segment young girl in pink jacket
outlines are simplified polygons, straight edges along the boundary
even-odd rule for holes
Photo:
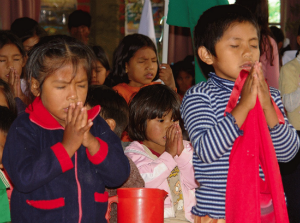
[[[130,138],[134,141],[125,149],[125,154],[132,159],[138,168],[145,182],[145,188],[156,188],[165,190],[168,194],[164,202],[164,214],[165,222],[172,222],[176,219],[193,222],[193,217],[191,213],[191,209],[195,203],[195,196],[194,189],[198,187],[194,177],[194,171],[192,163],[193,149],[190,142],[182,140],[182,132],[179,123],[181,119],[179,110],[180,104],[180,100],[177,94],[167,86],[163,85],[152,85],[143,88],[135,95],[130,104],[130,113],[128,130]]]

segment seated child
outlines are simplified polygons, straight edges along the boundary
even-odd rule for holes
[[[10,217],[9,202],[11,197],[12,187],[10,180],[5,171],[2,164],[2,156],[7,134],[10,127],[12,123],[16,117],[16,114],[12,113],[7,107],[1,106],[0,107],[0,213],[1,211],[0,218],[0,222],[8,222],[10,221]]]
[[[193,149],[190,142],[182,140],[181,128],[179,124],[181,119],[179,110],[180,104],[180,100],[178,94],[166,85],[151,85],[143,88],[135,95],[130,104],[129,123],[128,130],[130,138],[134,140],[125,150],[125,154],[132,159],[138,168],[145,182],[145,188],[156,188],[165,190],[168,194],[164,202],[164,218],[171,218],[164,222],[173,222],[175,219],[186,220],[193,222],[193,216],[191,213],[191,209],[195,203],[195,198],[194,189],[198,187],[194,177],[194,171],[192,163],[192,159]]]
[[[112,71],[107,78],[107,85],[111,87],[119,93],[128,103],[134,94],[139,91],[142,87],[154,84],[163,83],[176,91],[176,88],[174,79],[171,68],[168,64],[159,64],[156,47],[152,40],[147,36],[140,34],[132,34],[124,37],[114,52],[113,61],[113,67]]]
[[[260,127],[263,122],[271,142],[267,144],[272,147],[266,157],[273,163],[272,176],[280,178],[278,162],[287,162],[295,156],[299,148],[299,139],[294,128],[287,120],[281,100],[280,92],[274,88],[270,87],[270,91],[263,75],[262,66],[258,61],[260,56],[259,45],[259,27],[256,20],[248,9],[237,5],[223,5],[213,7],[204,12],[200,17],[194,31],[194,39],[197,52],[197,59],[213,67],[214,72],[210,73],[208,81],[197,84],[189,89],[184,96],[180,110],[194,149],[193,161],[195,172],[195,176],[201,187],[196,189],[197,204],[193,207],[192,212],[196,217],[195,222],[249,222],[261,222],[250,218],[261,218],[259,192],[243,191],[244,195],[233,200],[226,196],[228,189],[228,176],[233,168],[229,168],[232,149],[244,134],[250,135],[255,134],[255,138],[260,139],[260,132],[241,130],[242,125],[247,121],[248,114],[257,114],[252,112],[256,105],[260,102],[260,114],[264,117],[260,121]],[[266,179],[264,173],[259,165],[259,156],[252,154],[251,164],[255,161],[255,166],[250,165],[249,172],[235,166],[234,170],[244,171],[245,174],[236,174],[234,180],[245,179],[243,186],[249,188],[260,189],[259,183]],[[272,187],[282,191],[276,194],[276,199],[271,200],[274,205],[275,215],[283,216],[285,220],[275,222],[286,222],[286,212],[284,197],[281,182],[273,183]],[[251,211],[246,210],[236,212],[234,218],[229,220],[227,205],[225,210],[225,198],[235,205],[230,207],[251,207]],[[237,96],[238,102],[231,112],[223,113],[233,92],[238,93],[232,95]],[[236,82],[241,80],[240,73],[243,69],[246,79],[240,93],[234,87]],[[247,182],[250,171],[255,174],[256,181]],[[251,157],[247,154],[243,157],[248,161]],[[244,219],[236,221],[237,215]],[[242,146],[239,151],[246,151]],[[281,208],[276,207],[280,201]],[[282,118],[279,122],[278,113]],[[245,201],[244,197],[251,198]]]
[[[99,115],[103,118],[118,137],[121,138],[122,133],[128,125],[129,113],[129,109],[125,99],[112,89],[104,85],[95,85],[89,87],[87,102],[89,106],[93,107],[97,105],[101,105],[101,109]],[[136,166],[128,156],[130,167],[130,173],[129,177],[119,188],[140,188],[145,186],[144,181],[139,172]],[[111,217],[109,221],[111,223],[117,223],[117,204],[113,203],[110,215]],[[117,188],[106,188],[109,194],[109,196],[113,196],[117,194]]]
[[[100,85],[104,84],[106,78],[110,72],[110,67],[108,59],[106,53],[102,47],[100,46],[93,46],[92,49],[96,57],[96,66],[93,70],[92,77],[91,85]]]

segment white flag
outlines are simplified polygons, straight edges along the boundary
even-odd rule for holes
[[[156,38],[153,19],[151,0],[145,0],[142,12],[139,28],[138,33],[141,34],[148,36],[155,44],[156,47]]]

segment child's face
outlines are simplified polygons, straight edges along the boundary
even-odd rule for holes
[[[17,74],[21,75],[23,66],[25,65],[25,61],[22,55],[16,45],[12,44],[5,44],[0,50],[0,78],[6,82],[8,82],[8,79],[11,68],[13,68],[16,70]]]
[[[106,81],[105,80],[109,73],[109,71],[107,71],[105,67],[98,61],[96,63],[96,67],[97,68],[93,69],[92,76],[92,80],[91,85],[104,85],[102,84]]]
[[[215,44],[216,57],[212,56],[212,65],[214,68],[216,75],[224,79],[235,81],[239,74],[242,69],[250,71],[255,61],[258,61],[260,56],[259,45],[259,41],[257,33],[257,30],[251,23],[247,22],[240,23],[236,22],[229,27],[224,33],[221,39]]]
[[[65,128],[65,120],[70,103],[74,103],[81,102],[85,103],[86,98],[88,89],[88,77],[86,72],[81,63],[77,66],[76,75],[73,75],[73,64],[68,64],[63,67],[57,70],[46,78],[42,86],[41,97],[42,102],[45,107],[54,118]]]
[[[184,71],[180,71],[176,79],[176,81],[178,85],[179,89],[178,88],[178,92],[183,94],[192,86],[193,80],[193,76],[188,73]]]
[[[6,140],[6,138],[7,134],[2,131],[0,131],[0,169],[3,169],[2,161],[3,151]]]
[[[137,51],[125,66],[127,71],[129,81],[129,86],[137,87],[141,87],[148,84],[152,82],[156,75],[158,67],[157,61],[157,57],[155,53],[151,48],[147,47],[143,47]]]
[[[163,118],[158,118],[147,120],[146,135],[147,139],[143,141],[143,144],[152,149],[158,151],[156,150],[160,151],[165,148],[166,140],[166,134],[167,130],[171,125],[175,123],[175,122],[172,118],[172,111],[169,112],[164,114]]]

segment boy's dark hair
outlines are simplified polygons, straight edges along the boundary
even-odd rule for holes
[[[128,130],[129,136],[132,140],[143,141],[147,139],[146,135],[147,121],[153,119],[157,118],[162,118],[166,112],[172,112],[172,118],[175,120],[179,120],[182,128],[182,120],[180,114],[180,99],[177,93],[167,86],[160,84],[156,84],[144,87],[135,95],[130,103],[129,108],[129,121]]]
[[[88,12],[81,10],[75,10],[69,15],[68,20],[68,29],[71,29],[73,27],[78,27],[83,25],[88,27],[89,29],[91,25],[91,16]]]
[[[101,106],[100,116],[104,119],[111,119],[115,120],[116,124],[114,131],[120,139],[123,132],[126,128],[128,124],[129,118],[129,108],[127,103],[123,97],[119,95],[116,91],[104,85],[93,85],[89,87],[87,99],[87,103],[92,107],[97,105]]]
[[[76,71],[78,64],[82,64],[85,71],[87,72],[88,79],[89,83],[91,79],[92,69],[94,67],[95,57],[94,53],[88,46],[84,44],[80,41],[75,38],[69,36],[63,35],[54,35],[52,36],[48,36],[41,38],[39,42],[33,47],[29,53],[27,62],[25,68],[27,83],[30,86],[27,86],[28,94],[32,97],[29,99],[33,100],[34,97],[30,91],[31,87],[31,79],[34,78],[39,82],[40,91],[42,91],[43,84],[46,77],[67,64],[70,63],[73,65],[74,71],[74,76],[76,75]]]
[[[202,70],[202,65],[205,63],[201,61],[198,55],[198,51],[199,47],[203,46],[215,57],[217,57],[215,50],[215,46],[217,42],[221,39],[225,31],[235,22],[239,23],[248,22],[252,24],[257,30],[258,38],[260,38],[260,34],[259,27],[253,14],[246,8],[242,6],[236,5],[219,5],[211,8],[205,11],[200,17],[197,24],[194,29],[194,39],[195,51],[197,58]],[[212,71],[214,69],[210,66],[212,68],[204,67],[205,71],[206,70]]]
[[[151,39],[147,36],[140,34],[132,34],[124,37],[121,41],[116,49],[115,49],[113,57],[113,65],[112,72],[108,75],[107,80],[108,78],[107,84],[110,86],[114,86],[120,83],[129,83],[128,75],[127,75],[126,71],[125,66],[138,50],[144,47],[148,47],[152,49],[155,53],[157,56],[157,51],[155,45]],[[155,78],[154,79],[155,81],[158,77],[158,73],[159,69],[157,69],[157,73]]]
[[[14,21],[11,25],[10,30],[22,40],[22,42],[23,42],[32,37],[36,35],[37,36],[40,38],[46,36],[47,36],[47,32],[38,24],[38,22],[30,18],[26,17],[22,17],[15,20]]]
[[[0,30],[0,50],[4,45],[11,44],[12,44],[16,46],[20,52],[20,53],[24,58],[26,55],[26,53],[24,49],[23,44],[20,38],[14,34],[10,31],[6,30]]]
[[[11,110],[4,106],[0,106],[0,131],[7,134],[11,125],[16,118],[18,116],[12,112],[11,111]]]
[[[102,47],[100,46],[93,46],[92,49],[95,54],[95,55],[97,59],[104,67],[107,71],[110,71],[110,67],[108,59],[106,53]]]
[[[14,114],[17,115],[17,109],[16,102],[15,102],[13,93],[10,87],[9,86],[4,80],[0,79],[0,91],[4,94],[6,101],[8,105],[9,110]]]
[[[275,26],[271,26],[270,29],[272,33],[274,38],[276,39],[274,40],[278,43],[277,44],[284,41],[284,34],[282,30]]]

